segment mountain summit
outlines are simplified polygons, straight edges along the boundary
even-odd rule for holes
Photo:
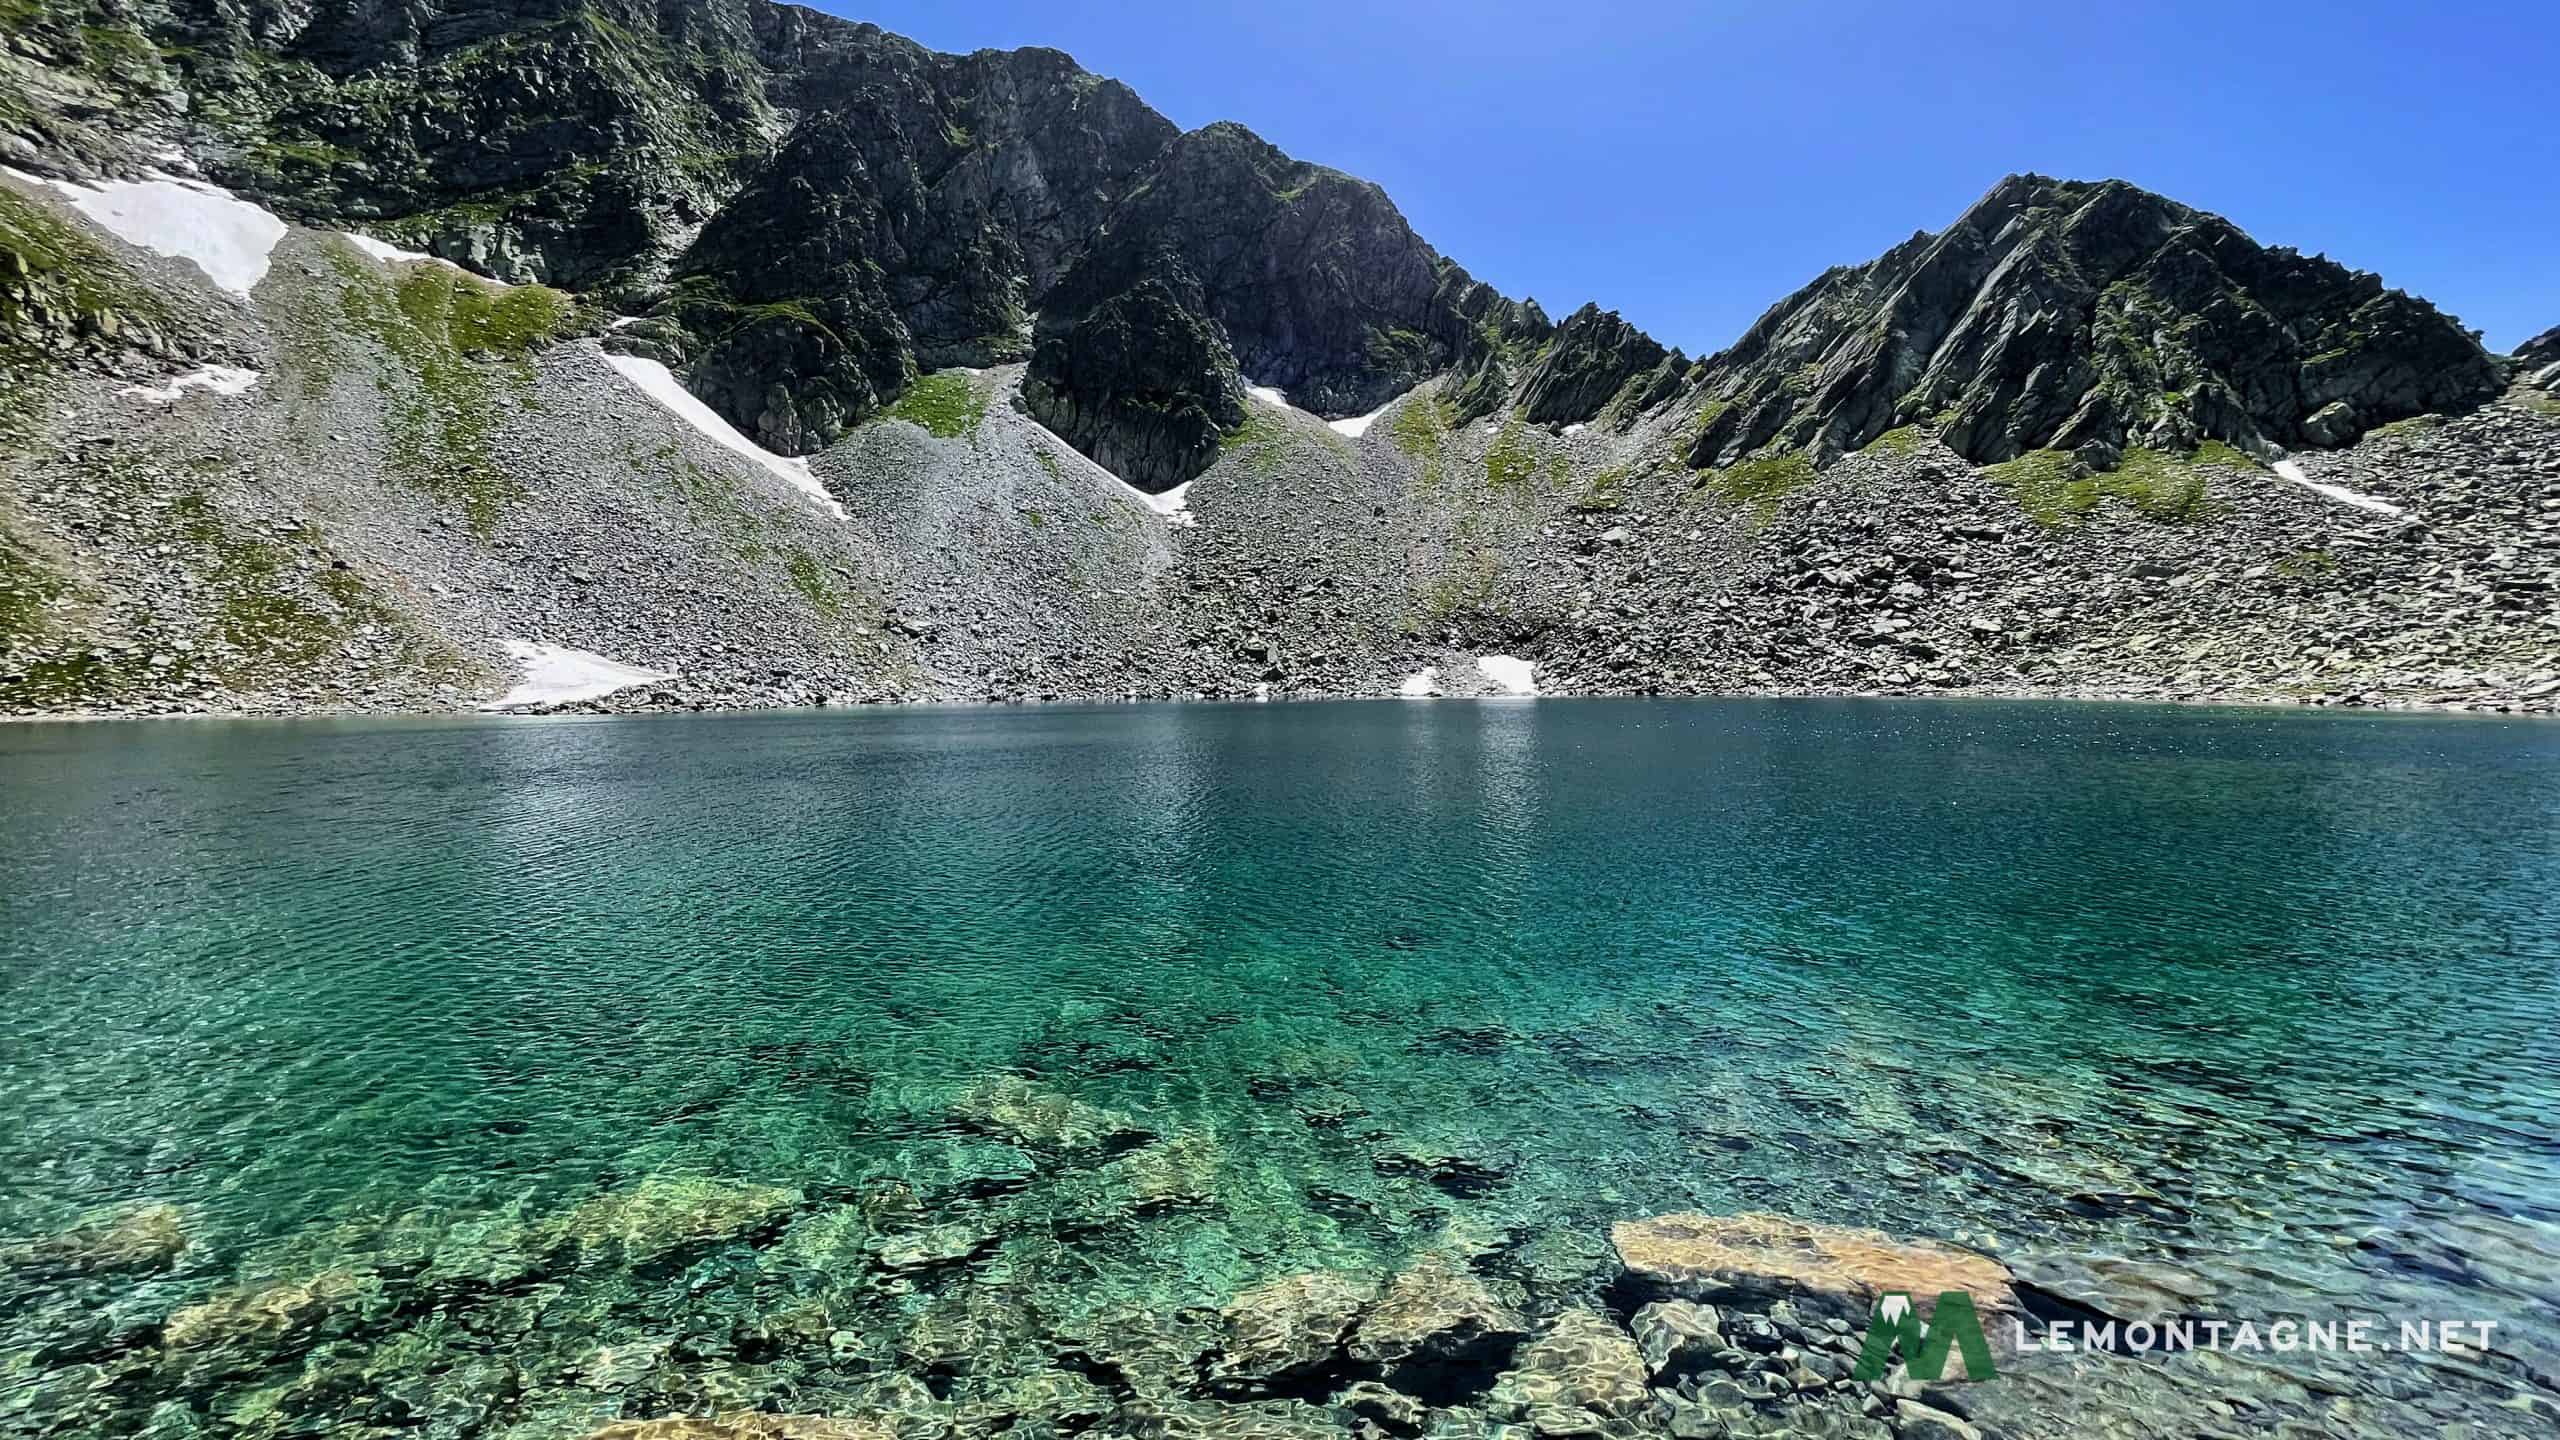
[[[2499,393],[2502,372],[2476,338],[2428,304],[2324,258],[2258,245],[2229,222],[2118,181],[2086,184],[2023,174],[2003,180],[1944,232],[1918,235],[1867,265],[1833,270],[1768,311],[1736,345],[1707,361],[1692,389],[1703,407],[1690,458],[1709,466],[1772,448],[1808,451],[1823,463],[1901,424],[1928,423],[1953,451],[1978,462],[2000,462],[2034,450],[2078,451],[2106,465],[2130,445],[2183,452],[2210,438],[2259,452],[2343,443],[2378,425],[2422,413],[2467,409]]]

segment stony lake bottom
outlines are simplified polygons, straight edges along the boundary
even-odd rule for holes
[[[1979,1424],[2023,1434],[2249,1432],[2273,1414],[2309,1433],[2551,1433],[2560,1377],[2560,725],[2473,719],[2043,703],[1546,701],[916,711],[705,717],[230,722],[0,727],[0,1434],[583,1436],[614,1420],[748,1411],[908,1415],[901,1433],[1279,1434],[1322,1396],[1131,1410],[1198,1350],[1189,1333],[1251,1287],[1312,1270],[1385,1277],[1425,1255],[1449,1256],[1529,1317],[1610,1304],[1612,1222],[1670,1211],[1762,1211],[1956,1242],[2105,1313],[2495,1320],[2486,1356],[2080,1360],[2028,1402],[1985,1383]],[[1439,1434],[1499,1432],[1461,1399],[1416,1423]]]

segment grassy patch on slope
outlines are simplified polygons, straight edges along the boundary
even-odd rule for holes
[[[1758,456],[1701,475],[1697,488],[1735,505],[1748,505],[1765,518],[1774,512],[1779,502],[1787,495],[1813,482],[1818,475],[1809,457],[1799,451]]]
[[[1883,432],[1863,446],[1859,453],[1889,456],[1903,456],[1917,451],[1927,440],[1927,432],[1917,425],[1904,425]]]
[[[1539,468],[1538,452],[1526,434],[1526,425],[1516,413],[1507,419],[1487,453],[1485,462],[1489,481],[1498,486],[1516,486],[1530,478]]]
[[[0,529],[0,653],[50,630],[46,612],[50,603],[67,589],[67,583],[47,566],[33,550],[5,531]]]
[[[946,370],[921,377],[884,412],[887,417],[912,422],[939,439],[952,439],[974,434],[983,419],[990,402],[969,373],[959,370]]]
[[[531,381],[530,355],[565,329],[574,309],[566,294],[541,286],[500,287],[439,264],[417,263],[398,266],[387,284],[374,267],[347,249],[331,250],[341,272],[340,309],[345,323],[378,341],[409,374],[382,376],[378,383],[386,399],[391,463],[395,478],[461,506],[475,533],[488,534],[503,509],[523,491],[496,463],[494,444],[504,402],[498,382],[508,379],[521,391]]]
[[[2210,513],[2206,470],[2211,467],[2254,468],[2254,463],[2243,453],[2219,441],[2207,441],[2185,457],[2138,447],[2125,451],[2115,470],[2088,474],[2070,452],[2042,449],[1984,469],[1983,473],[2008,488],[2030,517],[2047,526],[2067,526],[2088,518],[2108,497],[2123,501],[2142,518],[2167,525],[2200,521]]]

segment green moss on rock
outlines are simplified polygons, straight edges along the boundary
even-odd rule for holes
[[[1699,483],[1701,488],[1730,503],[1753,506],[1764,515],[1770,513],[1785,496],[1813,482],[1818,475],[1809,457],[1799,451],[1756,456],[1708,473]]]
[[[511,382],[519,392],[530,387],[529,356],[563,332],[575,310],[566,294],[540,286],[499,287],[438,263],[397,265],[387,284],[378,268],[342,247],[332,252],[341,276],[340,311],[346,324],[378,341],[406,374],[384,374],[378,383],[387,401],[392,472],[404,482],[460,505],[475,532],[486,534],[522,488],[495,463],[495,440],[507,401],[500,382]]]
[[[1516,413],[1505,422],[1486,454],[1487,479],[1494,485],[1506,487],[1518,485],[1526,481],[1537,471],[1538,451],[1526,435],[1527,426]]]
[[[2209,514],[2206,467],[2252,465],[2244,454],[2219,442],[2209,442],[2186,457],[2142,448],[2128,449],[2112,471],[2092,472],[2069,452],[2042,449],[1984,469],[1983,474],[2008,488],[2029,516],[2042,524],[2059,527],[2078,523],[2096,512],[2106,498],[2121,500],[2143,518],[2165,524],[2190,523]]]
[[[1902,456],[1916,452],[1926,441],[1927,433],[1918,425],[1904,425],[1883,432],[1867,443],[1859,452],[1887,456]]]
[[[939,439],[952,439],[974,434],[984,417],[990,401],[971,375],[962,370],[948,370],[921,377],[883,413],[886,417],[914,423]]]

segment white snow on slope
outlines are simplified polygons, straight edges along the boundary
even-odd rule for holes
[[[606,353],[603,361],[640,390],[714,442],[761,465],[839,519],[848,519],[845,509],[816,478],[806,459],[783,457],[760,446],[691,394],[663,363],[639,357]]]
[[[1273,387],[1255,385],[1248,383],[1247,394],[1277,407],[1290,408],[1290,403],[1285,392]]]
[[[1477,657],[1476,667],[1486,681],[1512,695],[1534,696],[1539,693],[1534,676],[1534,663],[1509,656],[1488,655]]]
[[[2280,460],[2273,463],[2272,469],[2282,478],[2339,503],[2380,515],[2396,518],[2407,513],[2401,506],[2345,487],[2313,480],[2292,460]]]
[[[1192,482],[1185,482],[1161,493],[1150,493],[1120,482],[1149,509],[1166,518],[1173,528],[1196,528],[1198,518],[1189,511],[1188,492]]]
[[[1398,696],[1405,698],[1428,698],[1438,694],[1438,673],[1436,667],[1426,667],[1404,679],[1397,691]]]
[[[372,258],[387,263],[431,263],[470,273],[462,267],[444,258],[421,252],[403,249],[370,236],[355,232],[339,232],[343,237]],[[506,283],[476,276],[491,285],[502,285]]]
[[[172,257],[193,261],[217,285],[245,298],[268,271],[272,251],[287,231],[285,222],[262,208],[211,185],[156,175],[149,180],[90,186],[56,180],[46,182],[70,199],[74,207],[123,241]]]
[[[1575,423],[1566,425],[1560,434],[1566,438],[1577,437],[1587,432],[1589,427],[1586,423]]]
[[[262,378],[260,371],[216,365],[209,365],[177,376],[164,386],[128,386],[120,393],[139,397],[153,404],[169,404],[180,400],[187,389],[202,388],[224,396],[236,396],[244,393]]]
[[[1363,416],[1332,420],[1325,422],[1335,432],[1354,439],[1364,436],[1377,420],[1393,407],[1395,402],[1391,400],[1388,404],[1375,411]]]
[[[480,707],[486,711],[565,704],[595,699],[632,686],[677,678],[673,674],[629,666],[586,651],[537,642],[510,639],[503,644],[525,666],[522,680],[503,696]]]

